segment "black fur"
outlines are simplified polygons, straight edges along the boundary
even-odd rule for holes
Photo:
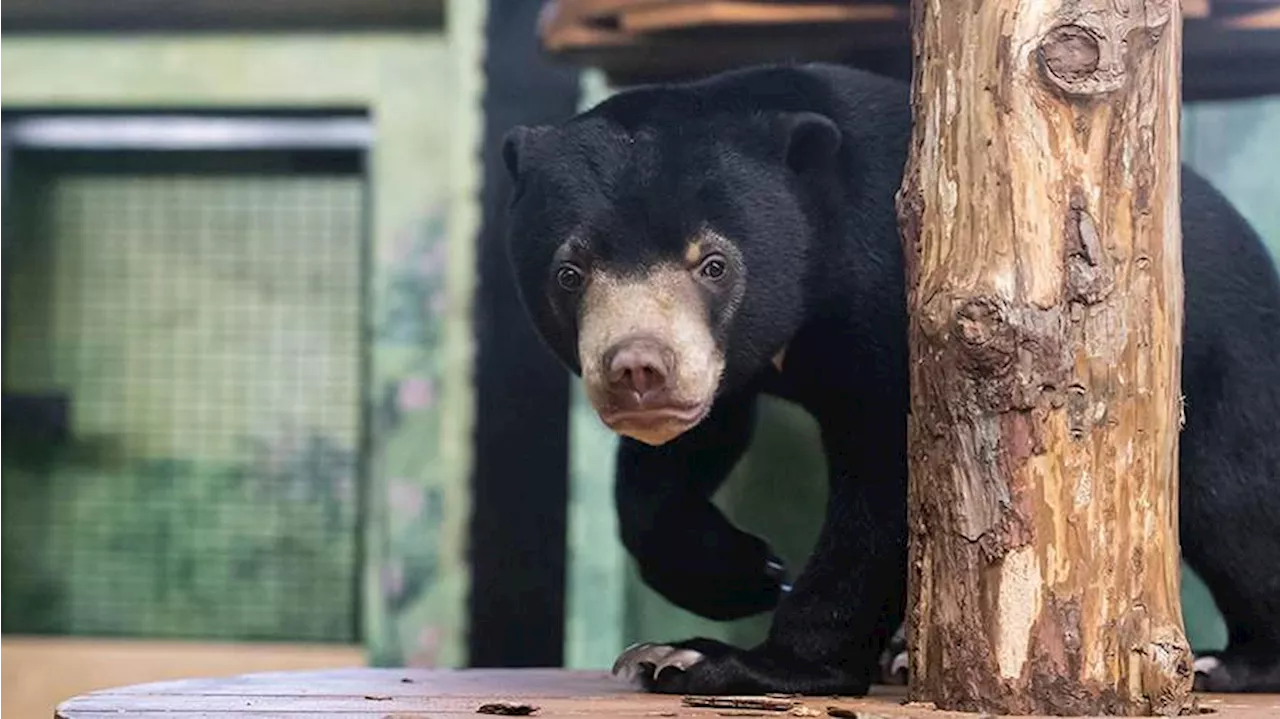
[[[738,245],[745,259],[747,292],[726,336],[727,367],[715,407],[699,426],[661,447],[620,440],[616,497],[622,538],[649,583],[676,604],[709,617],[729,618],[777,607],[769,635],[762,645],[745,650],[702,638],[676,643],[707,655],[686,671],[668,669],[646,679],[655,691],[710,693],[782,692],[863,694],[872,680],[880,650],[903,618],[905,596],[907,351],[903,262],[894,204],[912,129],[907,86],[848,68],[814,64],[738,70],[689,84],[646,87],[621,93],[557,128],[522,129],[512,134],[503,152],[517,189],[512,204],[511,257],[522,295],[543,338],[568,366],[578,372],[573,315],[554,312],[548,294],[553,251],[571,232],[586,236],[592,252],[614,264],[637,266],[679,252],[690,233],[705,222]],[[1209,584],[1232,630],[1223,670],[1205,686],[1217,690],[1277,690],[1280,674],[1280,282],[1261,241],[1229,204],[1201,178],[1185,170],[1182,178],[1187,307],[1184,368],[1187,422],[1182,440],[1181,521],[1184,556]],[[709,499],[751,441],[754,399],[761,391],[795,401],[814,415],[821,428],[830,474],[828,510],[814,554],[789,593],[783,592],[766,543],[729,524]],[[784,372],[774,371],[769,358],[786,345]]]

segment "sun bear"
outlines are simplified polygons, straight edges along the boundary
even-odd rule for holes
[[[624,91],[559,125],[513,128],[501,151],[513,187],[509,210],[509,254],[523,303],[545,344],[577,375],[601,420],[620,436],[615,491],[621,538],[647,582],[674,603],[708,617],[725,619],[775,609],[767,639],[745,649],[704,638],[631,646],[613,667],[652,691],[711,694],[780,692],[866,694],[887,641],[903,621],[905,603],[908,358],[903,256],[895,208],[912,129],[907,85],[842,66],[810,64],[748,68],[686,83],[646,86]],[[1230,627],[1230,647],[1198,662],[1200,688],[1218,691],[1280,691],[1280,281],[1259,236],[1208,182],[1184,169],[1182,205],[1186,301],[1183,370],[1186,422],[1181,441],[1180,523],[1183,555],[1209,586]],[[818,420],[829,472],[829,503],[814,553],[792,584],[766,542],[733,526],[709,499],[752,440],[754,399],[762,392],[800,404]]]

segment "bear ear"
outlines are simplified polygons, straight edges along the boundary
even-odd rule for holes
[[[519,125],[510,129],[505,135],[502,142],[502,159],[508,175],[513,182],[519,178],[521,167],[521,158],[529,147],[531,141],[545,132],[546,128],[539,126],[529,126]]]
[[[841,132],[833,120],[822,114],[809,112],[783,114],[778,121],[778,127],[782,140],[786,164],[795,172],[802,173],[820,164],[836,154],[842,143]]]

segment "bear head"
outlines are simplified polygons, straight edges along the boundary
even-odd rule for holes
[[[520,296],[545,344],[584,381],[586,394],[601,420],[615,432],[654,446],[669,442],[702,421],[718,396],[756,378],[783,350],[805,317],[814,246],[828,229],[824,220],[842,135],[834,122],[824,115],[806,112],[768,112],[720,105],[690,88],[654,87],[623,92],[558,126],[514,127],[504,139],[501,156],[514,187],[509,206],[508,250]]]

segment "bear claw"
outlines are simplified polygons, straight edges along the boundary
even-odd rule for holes
[[[890,667],[890,675],[896,677],[900,676],[903,684],[906,683],[905,679],[907,675],[909,663],[909,656],[906,651],[902,651],[895,656]]]
[[[651,667],[648,673],[656,679],[664,669],[673,668],[684,671],[705,659],[704,655],[695,650],[645,642],[631,645],[619,655],[612,668],[612,675],[622,677],[633,682],[646,666]]]
[[[775,555],[771,555],[766,562],[765,573],[768,578],[777,584],[780,594],[788,594],[792,590],[792,586],[788,579],[786,566],[784,561]]]
[[[1201,674],[1210,674],[1223,664],[1217,657],[1211,656],[1202,656],[1196,658],[1193,663],[1193,668],[1196,673]]]

